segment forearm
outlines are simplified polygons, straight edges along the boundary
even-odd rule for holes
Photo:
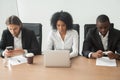
[[[72,58],[78,56],[78,51],[74,52],[71,52],[70,54],[70,58]]]
[[[83,56],[84,56],[88,58],[90,57],[90,51],[85,51],[83,50],[82,52]]]

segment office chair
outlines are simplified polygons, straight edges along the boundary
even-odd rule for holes
[[[24,27],[30,30],[34,31],[35,34],[39,44],[40,54],[42,51],[41,52],[42,48],[42,24],[38,23],[23,23],[23,27]]]
[[[96,24],[85,24],[84,27],[84,39],[85,39],[87,34],[89,30],[95,28],[96,26]],[[111,22],[110,27],[112,27],[113,29],[114,25],[113,22],[112,24]]]
[[[78,33],[79,36],[79,28],[80,30],[79,26],[80,28],[79,24],[73,24],[73,29],[77,31]]]
[[[77,31],[78,33],[78,50],[79,48],[80,38],[79,33],[80,35],[79,31],[80,33],[80,28],[79,24],[73,24],[73,29]],[[79,52],[78,55],[80,56]]]

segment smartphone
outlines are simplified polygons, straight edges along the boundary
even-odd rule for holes
[[[7,46],[6,49],[9,50],[13,50],[13,46]]]
[[[108,55],[109,51],[104,51],[103,53],[104,55]]]

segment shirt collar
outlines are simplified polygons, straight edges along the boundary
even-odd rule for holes
[[[57,29],[57,34],[61,35],[60,34],[59,31]],[[66,36],[68,33],[68,29],[66,32]]]
[[[103,37],[103,36],[99,31],[99,34],[102,38],[107,37],[108,37],[109,31],[108,31],[106,35]]]
[[[22,31],[21,30],[18,36],[18,37],[13,36],[15,37],[13,38],[21,38]]]

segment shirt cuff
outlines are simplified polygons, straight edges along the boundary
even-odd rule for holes
[[[90,58],[92,53],[94,52],[90,52],[88,56],[88,58]]]
[[[3,51],[2,54],[2,56],[5,56],[5,51]]]
[[[28,52],[25,48],[24,51],[25,53],[29,53]]]

